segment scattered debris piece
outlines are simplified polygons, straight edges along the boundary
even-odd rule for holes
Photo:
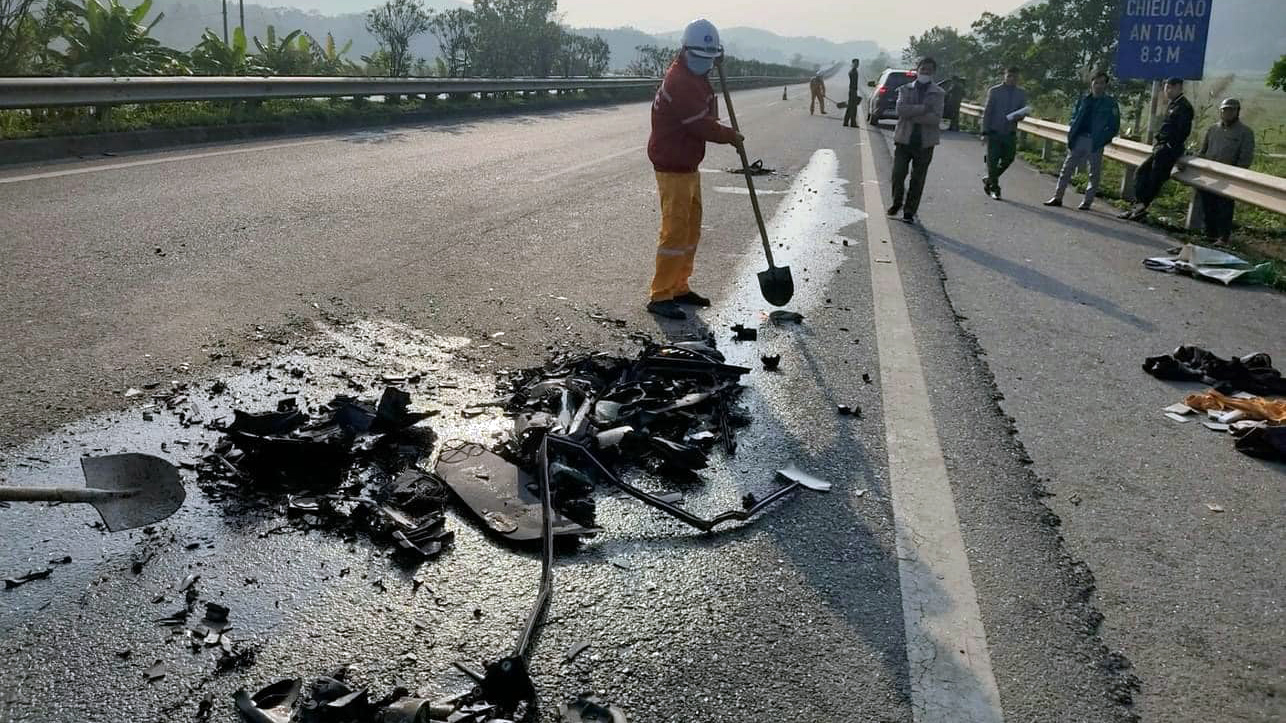
[[[792,483],[796,486],[804,487],[811,490],[822,492],[829,492],[832,487],[831,483],[823,480],[800,470],[793,465],[778,471],[776,475]]]
[[[154,664],[145,670],[143,675],[149,683],[164,678],[168,673],[168,665],[161,660],[157,660]]]
[[[769,315],[770,321],[777,325],[789,323],[801,324],[805,318],[803,314],[797,312],[785,310],[774,310]]]
[[[33,570],[21,575],[10,577],[4,580],[5,589],[11,589],[19,587],[33,581],[47,578],[53,573],[53,568],[46,568],[42,570]]]
[[[623,711],[617,707],[603,702],[599,699],[589,694],[585,694],[568,703],[559,705],[558,710],[562,723],[629,723]]]
[[[225,436],[207,455],[198,471],[201,487],[212,497],[284,512],[290,519],[289,529],[324,529],[363,534],[419,559],[434,557],[452,545],[453,534],[445,530],[443,512],[449,491],[440,479],[415,468],[433,444],[433,431],[421,423],[431,413],[410,411],[411,397],[405,390],[387,386],[377,402],[339,395],[312,415],[300,410],[294,399],[283,399],[276,410],[252,413],[235,409],[232,423],[222,428]]]
[[[590,641],[581,641],[581,642],[574,644],[568,651],[565,656],[566,662],[572,662],[583,652],[591,646]]]
[[[748,174],[752,176],[772,175],[777,173],[775,169],[764,167],[762,159],[757,159],[744,168],[729,168],[724,170],[728,173],[743,175]]]
[[[760,358],[765,371],[778,371],[781,359],[781,355],[764,355]]]
[[[1192,421],[1193,417],[1179,414],[1172,412],[1168,412],[1164,415],[1173,421],[1180,423],[1186,423]]]
[[[1219,250],[1187,243],[1177,254],[1169,257],[1156,257],[1145,259],[1143,263],[1149,269],[1170,273],[1178,273],[1219,282],[1228,285],[1235,281],[1251,283],[1262,283],[1271,272],[1271,263],[1253,264],[1237,256]]]
[[[738,342],[743,341],[755,341],[758,337],[758,330],[755,328],[748,328],[739,323],[730,327],[734,333],[733,340]]]
[[[856,405],[847,405],[841,404],[837,406],[837,413],[842,416],[855,416],[860,417],[862,413],[861,407]]]
[[[866,384],[872,384],[872,376],[868,373],[862,373],[862,381]]]
[[[1220,513],[1225,512],[1225,508],[1220,505],[1216,503],[1207,503],[1206,505],[1208,509],[1212,512],[1216,513]]]
[[[533,489],[535,484],[527,473],[476,443],[460,443],[442,449],[435,472],[456,495],[492,532],[514,541],[528,541],[541,539],[541,501]],[[554,521],[554,535],[582,535],[598,532],[596,528],[579,524],[561,515],[556,515]]]
[[[296,678],[278,681],[260,690],[252,696],[242,688],[233,695],[236,706],[245,718],[252,723],[289,723],[293,717],[293,710],[302,689],[302,680]]]
[[[1195,410],[1182,403],[1176,403],[1164,408],[1164,412],[1172,414],[1183,415],[1193,414]]]

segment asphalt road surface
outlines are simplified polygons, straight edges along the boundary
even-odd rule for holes
[[[756,368],[745,380],[753,421],[735,458],[718,459],[684,505],[708,515],[774,489],[773,470],[792,463],[836,484],[832,492],[793,495],[753,521],[704,536],[629,500],[601,494],[599,520],[606,532],[557,560],[554,600],[531,662],[548,721],[556,704],[593,690],[639,721],[1277,721],[1286,717],[1282,468],[1239,455],[1227,437],[1161,415],[1191,387],[1157,382],[1140,371],[1142,359],[1190,342],[1226,355],[1263,351],[1286,361],[1286,298],[1261,289],[1219,286],[1147,271],[1139,262],[1175,244],[1161,235],[1105,214],[1040,208],[1054,182],[1019,163],[1007,173],[1002,203],[981,194],[982,148],[975,138],[947,132],[932,164],[919,227],[886,219],[891,129],[843,129],[840,114],[809,116],[805,89],[746,91],[735,96],[750,153],[780,173],[756,179],[776,254],[793,269],[803,326],[773,326],[752,275],[765,265],[732,149],[712,148],[704,165],[705,220],[693,286],[716,300],[687,323],[660,323],[643,311],[659,216],[646,143],[647,103],[181,150],[0,170],[0,337],[0,479],[12,485],[76,481],[81,454],[139,450],[190,463],[214,434],[143,406],[154,391],[189,384],[208,419],[294,395],[317,403],[344,389],[344,379],[422,372],[428,381],[411,390],[440,439],[492,440],[508,420],[461,416],[462,407],[495,398],[494,372],[539,364],[556,348],[633,353],[632,330],[674,340],[713,331],[732,361]],[[465,517],[451,516],[456,549],[410,573],[366,541],[283,529],[272,515],[234,514],[188,484],[188,504],[156,529],[109,535],[91,527],[93,512],[72,505],[0,507],[0,574],[18,574],[70,555],[48,578],[0,592],[0,721],[189,721],[210,695],[213,721],[237,721],[230,693],[290,676],[315,677],[343,664],[376,692],[401,684],[432,697],[468,688],[451,663],[492,661],[510,647],[536,591],[539,558],[494,542]],[[233,637],[259,651],[254,665],[224,675],[158,623],[183,597],[178,581],[200,573],[199,598],[229,606]],[[759,325],[758,343],[732,344],[728,326]],[[760,370],[763,353],[783,354],[781,373]],[[149,683],[143,671],[161,660],[167,675]],[[837,404],[861,406],[861,417],[836,415]]]

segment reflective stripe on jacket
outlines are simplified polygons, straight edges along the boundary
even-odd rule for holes
[[[676,173],[696,172],[705,155],[705,142],[732,143],[735,138],[734,130],[718,122],[718,106],[714,91],[707,77],[692,73],[679,57],[670,67],[656,95],[651,112],[651,133],[648,143],[648,155],[656,171]]]

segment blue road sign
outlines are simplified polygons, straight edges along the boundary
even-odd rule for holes
[[[1202,79],[1212,0],[1123,0],[1116,71],[1119,78],[1151,80],[1175,76],[1193,80]]]

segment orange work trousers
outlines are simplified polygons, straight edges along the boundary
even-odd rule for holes
[[[814,114],[814,109],[815,105],[820,105],[820,109],[823,114],[827,113],[825,105],[825,98],[824,91],[818,90],[810,89],[811,93],[810,104],[810,115]]]
[[[696,250],[700,239],[702,216],[701,182],[700,173],[674,173],[657,171],[656,175],[661,206],[661,225],[656,252],[655,273],[651,286],[650,299],[654,301],[670,300],[689,291],[689,279],[693,271]]]

